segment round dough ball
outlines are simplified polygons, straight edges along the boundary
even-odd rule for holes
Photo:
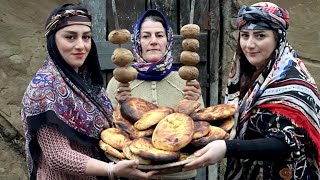
[[[179,70],[178,72],[180,77],[185,80],[192,80],[196,79],[199,75],[199,71],[196,67],[192,66],[182,66]]]
[[[182,42],[182,46],[185,50],[195,52],[199,49],[199,41],[197,39],[193,39],[187,38],[188,39],[184,39]]]
[[[109,41],[114,44],[123,44],[127,43],[130,39],[130,32],[126,29],[116,29],[118,30],[114,30],[109,33],[108,38]]]
[[[129,64],[131,64],[131,62],[132,62],[134,58],[132,52],[129,50],[125,48],[116,48],[113,53],[111,57],[113,63],[117,65],[118,66],[123,67]]]
[[[200,57],[196,52],[188,51],[183,51],[180,55],[180,61],[185,65],[189,66],[193,66],[199,63],[200,59]]]
[[[198,25],[194,24],[186,24],[188,25],[184,25],[181,29],[181,34],[186,38],[197,38],[197,37],[200,33],[200,27]]]
[[[116,80],[120,82],[125,83],[132,81],[137,78],[137,70],[134,68],[130,66],[127,66],[123,67],[116,67],[113,72],[113,75]]]

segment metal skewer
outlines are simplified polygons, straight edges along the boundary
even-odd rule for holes
[[[194,12],[195,0],[193,0],[191,1],[191,5],[190,18],[190,24],[193,24]]]

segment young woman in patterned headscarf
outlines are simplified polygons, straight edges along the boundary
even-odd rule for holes
[[[66,4],[59,7],[52,12],[47,21],[46,28],[46,32],[48,56],[41,67],[31,81],[24,95],[22,102],[22,121],[24,125],[26,141],[26,152],[30,179],[47,180],[85,179],[90,180],[98,179],[98,177],[107,176],[112,179],[116,176],[135,178],[139,179],[149,177],[152,173],[145,173],[136,169],[137,161],[121,161],[116,164],[106,162],[99,160],[102,156],[100,156],[98,145],[99,137],[102,130],[111,126],[111,117],[113,110],[111,103],[105,93],[96,48],[91,33],[91,17],[85,9],[73,4]]]
[[[227,168],[225,176],[226,179],[320,179],[320,173],[319,169],[320,159],[319,94],[315,82],[302,62],[287,41],[286,32],[288,25],[289,16],[286,10],[272,3],[262,2],[249,6],[243,6],[238,13],[237,23],[239,31],[239,51],[235,54],[227,89],[226,103],[236,104],[239,112],[235,115],[236,125],[232,133],[235,140],[228,140],[214,141],[196,153],[199,158],[187,165],[185,169],[191,169],[216,163],[224,157],[228,158]]]
[[[174,107],[178,101],[184,98],[195,100],[199,100],[203,105],[200,86],[197,80],[187,82],[179,76],[177,67],[172,66],[173,60],[172,54],[173,42],[173,32],[165,16],[160,11],[153,9],[148,9],[142,16],[133,27],[131,34],[132,47],[135,58],[134,62],[132,66],[137,69],[138,73],[137,79],[129,83],[119,83],[113,78],[108,82],[107,93],[113,105],[114,106],[132,96],[144,99],[160,106],[165,106]]]

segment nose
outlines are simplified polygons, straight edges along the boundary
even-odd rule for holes
[[[85,41],[84,43],[83,39],[80,38],[77,42],[75,48],[78,49],[83,49],[85,46]]]
[[[252,48],[250,49],[254,48],[256,44],[255,43],[255,42],[254,38],[251,37],[247,40],[247,44],[246,44],[248,48]]]
[[[159,42],[158,41],[155,35],[152,35],[150,39],[150,44],[155,45]]]

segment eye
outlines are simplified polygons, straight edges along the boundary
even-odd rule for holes
[[[74,37],[76,36],[68,35],[64,37],[69,40],[74,40],[76,38]]]
[[[149,35],[145,34],[140,37],[145,39],[151,36]]]
[[[262,39],[266,37],[266,35],[264,34],[258,34],[256,35],[258,39]]]
[[[89,35],[85,36],[83,36],[83,39],[88,40],[92,39],[91,38],[91,36]]]
[[[244,33],[242,33],[240,34],[241,38],[246,39],[250,38],[249,37],[249,35]]]

